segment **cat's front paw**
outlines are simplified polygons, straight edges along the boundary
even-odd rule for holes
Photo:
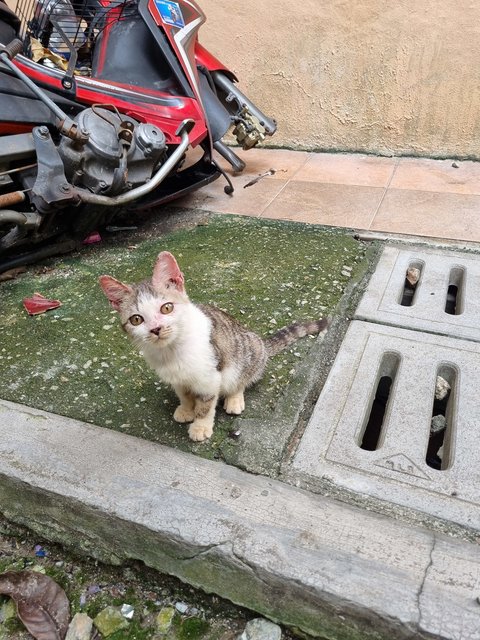
[[[210,438],[213,432],[213,425],[200,422],[201,421],[195,421],[190,425],[188,433],[191,440],[198,442],[204,441],[206,439]]]
[[[242,392],[237,394],[226,397],[224,401],[224,410],[229,414],[238,415],[242,413],[245,409],[245,405],[244,396]]]
[[[188,409],[181,405],[179,405],[176,409],[173,415],[173,418],[175,421],[180,423],[193,422],[195,416],[193,409]]]

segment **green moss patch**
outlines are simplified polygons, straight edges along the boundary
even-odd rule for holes
[[[120,330],[118,321],[97,283],[99,275],[106,273],[126,282],[135,282],[149,277],[157,254],[167,249],[176,256],[185,275],[186,288],[193,301],[216,304],[264,336],[295,320],[320,317],[333,312],[352,276],[363,267],[365,247],[346,232],[307,225],[225,216],[212,216],[206,223],[191,229],[178,229],[157,237],[150,234],[125,241],[103,243],[81,253],[52,261],[42,268],[34,268],[17,279],[0,284],[0,374],[2,382],[1,396],[5,399],[68,416],[210,457],[219,457],[223,441],[228,441],[233,419],[219,409],[216,429],[210,443],[198,445],[190,443],[185,425],[177,425],[171,418],[177,402],[173,391],[158,380]],[[295,377],[297,367],[315,342],[308,337],[272,360],[263,380],[247,394],[246,419],[264,419],[271,414]],[[37,291],[48,298],[60,299],[62,307],[38,316],[27,316],[21,301]]]

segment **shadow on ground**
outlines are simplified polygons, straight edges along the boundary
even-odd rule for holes
[[[76,254],[34,266],[15,280],[0,284],[0,368],[2,398],[106,427],[211,458],[220,458],[254,470],[271,473],[294,427],[306,387],[312,383],[320,346],[314,338],[305,339],[272,360],[263,380],[248,393],[246,414],[236,421],[219,410],[213,439],[207,444],[195,445],[189,441],[186,428],[173,422],[172,416],[176,403],[173,392],[154,376],[120,330],[118,321],[97,284],[98,275],[106,273],[128,283],[148,278],[158,251],[169,250],[176,256],[185,275],[186,288],[193,301],[216,304],[264,336],[297,319],[317,318],[334,312],[349,282],[366,269],[365,246],[346,231],[300,224],[203,214],[194,225],[162,232],[153,224],[135,235],[120,235]],[[62,302],[61,308],[30,318],[22,307],[22,300],[36,292]],[[237,454],[247,444],[262,454],[247,461]]]

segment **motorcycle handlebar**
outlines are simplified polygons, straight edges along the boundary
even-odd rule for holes
[[[10,60],[17,55],[22,52],[23,48],[23,43],[20,39],[16,38],[7,45],[0,44],[0,54],[6,54]]]

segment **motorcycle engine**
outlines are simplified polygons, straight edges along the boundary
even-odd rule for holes
[[[94,106],[81,112],[75,119],[80,129],[88,132],[89,136],[88,141],[83,146],[65,136],[60,142],[59,151],[65,166],[65,176],[73,184],[87,188],[95,193],[114,195],[142,184],[150,179],[155,168],[163,161],[167,148],[165,136],[159,128],[153,125],[139,122],[131,118],[98,106]]]

